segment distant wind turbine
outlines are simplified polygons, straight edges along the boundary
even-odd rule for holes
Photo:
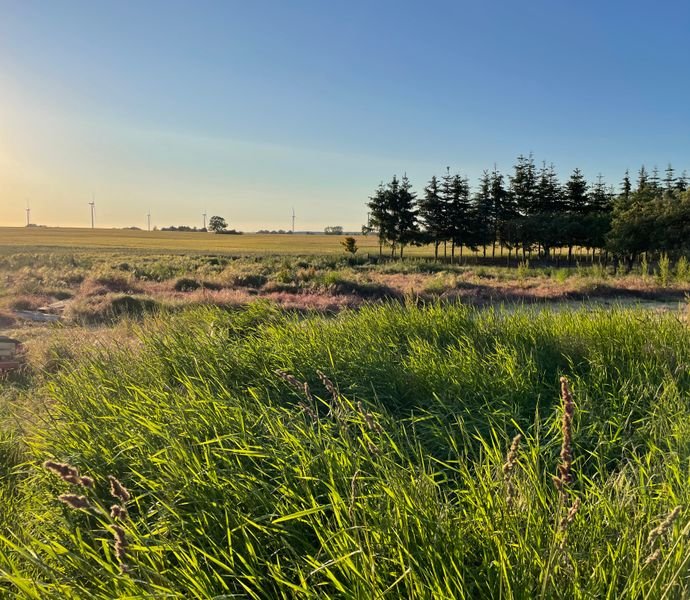
[[[26,213],[26,221],[27,219],[26,226],[29,227],[30,225],[30,212],[31,210],[28,198],[27,201],[27,208],[25,209]]]
[[[146,216],[147,216],[148,229],[149,233],[151,230],[151,217],[150,208],[149,210]]]
[[[91,228],[94,229],[95,227],[95,196],[96,195],[92,196],[92,200],[89,204],[91,208]]]
[[[293,206],[292,213],[292,232],[294,235],[295,229],[295,211]]]

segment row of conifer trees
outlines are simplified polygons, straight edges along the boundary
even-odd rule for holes
[[[618,190],[606,184],[600,174],[593,183],[587,181],[580,169],[575,169],[564,183],[560,181],[554,166],[544,163],[538,168],[531,156],[519,156],[510,174],[506,177],[496,169],[484,171],[475,190],[471,189],[468,178],[447,170],[441,177],[433,176],[419,196],[406,175],[379,186],[368,202],[369,218],[364,230],[378,234],[381,251],[385,245],[402,257],[406,246],[432,244],[437,260],[440,247],[454,262],[457,252],[462,259],[463,247],[481,251],[484,256],[495,256],[497,247],[525,254],[535,252],[547,259],[555,248],[567,248],[570,260],[576,247],[599,251],[632,261],[643,252],[667,252],[673,254],[688,254],[690,250],[690,194],[688,178],[684,171],[680,176],[669,164],[662,178],[656,168],[650,173],[644,166],[640,168],[634,184],[627,170]]]

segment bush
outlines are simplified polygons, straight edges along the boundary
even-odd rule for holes
[[[187,292],[196,290],[202,287],[200,283],[194,279],[188,278],[181,278],[176,280],[173,287],[175,291],[180,292]]]

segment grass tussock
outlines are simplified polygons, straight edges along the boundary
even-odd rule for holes
[[[335,317],[299,316],[262,302],[231,311],[210,307],[145,319],[134,326],[141,342],[92,351],[47,377],[40,390],[51,398],[46,417],[3,433],[0,532],[0,591],[11,598],[221,597],[258,598],[599,598],[681,598],[690,595],[690,523],[687,466],[690,456],[690,330],[677,318],[631,310],[572,312],[477,310],[462,306],[383,305],[342,312]]]

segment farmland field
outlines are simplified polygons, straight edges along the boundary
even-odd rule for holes
[[[342,253],[341,241],[343,236],[319,234],[263,234],[217,235],[199,232],[147,231],[110,229],[58,228],[0,228],[0,247],[24,248],[31,247],[117,249],[140,250],[242,253],[317,254]],[[374,236],[357,235],[357,244],[363,252],[378,252],[378,245]],[[424,253],[429,254],[428,248]]]
[[[690,594],[690,445],[690,336],[686,299],[690,286],[683,264],[618,275],[595,263],[568,268],[434,263],[345,256],[335,237],[331,250],[267,251],[169,248],[164,234],[159,248],[146,248],[113,236],[108,247],[88,246],[83,230],[71,240],[60,232],[49,242],[23,246],[17,234],[0,253],[0,332],[24,340],[26,366],[0,382],[0,596],[11,598],[480,598],[684,598]],[[217,236],[235,243],[260,237]],[[56,322],[34,321],[36,314],[54,315]]]

